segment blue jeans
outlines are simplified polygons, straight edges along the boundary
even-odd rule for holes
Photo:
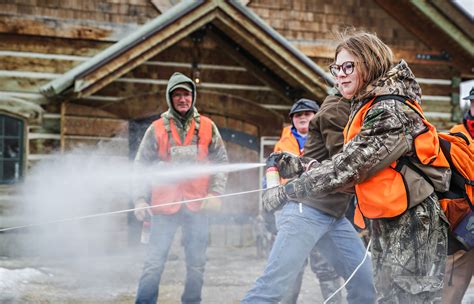
[[[184,247],[186,260],[186,276],[185,287],[181,299],[182,303],[201,303],[201,294],[203,283],[203,277],[206,260],[206,251],[208,243],[208,218],[206,214],[202,212],[193,212],[183,206],[177,214],[167,215],[156,215],[152,217],[150,237],[150,242],[147,249],[146,260],[144,266],[142,275],[140,279],[135,303],[156,303],[158,298],[160,280],[168,254],[178,227],[182,226],[182,243]]]
[[[250,304],[263,303],[278,303],[282,298],[296,279],[313,247],[317,244],[320,251],[335,268],[337,273],[346,280],[364,258],[365,248],[352,225],[345,217],[338,219],[306,205],[289,202],[283,208],[278,220],[279,229],[263,275],[258,278],[254,286],[247,294],[241,302]],[[368,257],[346,286],[348,303],[357,303],[364,304],[375,303],[376,296],[375,292],[371,262]]]

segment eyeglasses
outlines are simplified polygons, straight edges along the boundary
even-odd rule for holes
[[[181,97],[188,98],[192,96],[191,93],[191,92],[175,93],[173,92],[171,95],[172,99],[181,99]]]
[[[329,67],[331,74],[336,78],[341,69],[345,75],[349,75],[353,73],[354,72],[355,62],[351,61],[345,61],[347,62],[343,62],[341,65],[335,64],[336,63],[330,65]]]

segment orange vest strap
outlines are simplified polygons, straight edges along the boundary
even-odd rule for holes
[[[163,118],[160,118],[152,123],[152,124],[154,128],[156,141],[158,146],[158,150],[157,152],[161,160],[169,160],[169,139],[165,124]]]
[[[400,172],[403,166],[407,165],[416,169],[411,163],[409,159],[402,157],[388,167],[382,170],[373,176],[362,182],[355,185],[356,195],[358,200],[358,204],[355,215],[355,221],[357,225],[363,225],[363,216],[370,218],[392,218],[401,214],[407,210],[410,205],[408,191],[409,185],[406,184],[404,177]],[[410,101],[405,97],[397,95],[383,95],[374,98],[362,106],[346,126],[344,132],[344,141],[346,144],[356,136],[362,130],[364,119],[371,108],[378,102],[387,99],[394,99],[402,102],[418,114],[427,128],[427,131],[419,135],[414,140],[417,158],[424,164],[441,167],[450,167],[441,150],[437,131],[434,126],[425,119],[423,112],[418,103]],[[418,173],[422,170],[414,170]],[[421,174],[424,178],[427,175]]]
[[[190,145],[192,140],[194,136],[196,124],[194,119],[192,120],[190,128],[187,133],[185,138],[184,143],[182,143],[175,124],[173,119],[169,119],[171,134],[175,142],[178,146],[185,146]]]
[[[207,143],[209,145],[212,140],[212,122],[210,118],[201,115],[200,117],[200,121],[198,125],[199,131],[198,129],[199,142],[203,144]]]
[[[169,124],[168,128],[164,118],[161,118],[153,122],[158,149],[159,158],[163,160],[169,160],[169,154],[170,146],[169,137],[172,137],[176,145],[181,146],[190,145],[194,136],[196,133],[198,137],[197,141],[199,154],[198,157],[201,161],[206,158],[208,154],[208,147],[212,140],[212,121],[208,118],[201,115],[199,125],[193,118],[192,124],[186,135],[184,143],[182,143],[174,122],[172,119],[168,120]],[[200,129],[196,132],[197,127]]]

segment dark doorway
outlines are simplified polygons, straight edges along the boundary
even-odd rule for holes
[[[132,160],[134,159],[141,141],[147,129],[152,122],[160,118],[161,114],[148,117],[129,121],[129,159]],[[142,227],[142,223],[137,221],[135,217],[133,212],[129,212],[127,218],[129,226],[128,243],[132,246],[136,246],[139,244]],[[129,201],[130,208],[134,208],[134,201]]]

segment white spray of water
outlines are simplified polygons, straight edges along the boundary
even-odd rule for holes
[[[64,154],[57,155],[50,159],[37,164],[29,171],[20,191],[10,218],[17,218],[14,226],[28,225],[28,228],[8,231],[2,234],[2,238],[9,240],[2,250],[11,257],[34,256],[37,261],[36,265],[60,265],[75,275],[67,283],[72,287],[85,291],[87,298],[100,299],[107,293],[106,287],[93,289],[97,286],[104,286],[104,282],[117,282],[117,270],[111,261],[122,255],[134,257],[126,260],[133,268],[127,270],[127,276],[136,273],[141,267],[141,247],[130,247],[129,241],[130,221],[134,221],[133,212],[129,212],[133,206],[131,196],[133,183],[152,183],[156,185],[176,183],[185,179],[225,172],[232,172],[261,167],[261,164],[198,165],[182,164],[177,165],[161,164],[150,166],[138,172],[131,161],[125,157],[114,157],[100,150],[100,146],[88,149],[81,148]],[[27,294],[20,289],[12,290],[8,295],[4,292],[9,286],[0,286],[0,300],[21,299]],[[8,271],[3,271],[0,276],[0,281],[17,284],[11,280],[2,280],[2,276],[7,276],[27,274],[37,278],[38,273],[35,269],[23,268],[24,273]],[[259,187],[257,183],[253,189],[241,189],[242,185],[233,185],[232,191],[244,193]],[[63,221],[63,219],[85,217],[79,220]],[[91,272],[91,269],[101,269],[97,272]],[[89,217],[98,214],[105,216]],[[128,154],[120,151],[122,155]]]
[[[82,149],[59,155],[50,160],[40,163],[31,170],[22,188],[20,200],[17,204],[17,214],[21,215],[18,225],[33,226],[29,231],[32,237],[24,240],[23,247],[26,254],[34,254],[62,252],[66,254],[82,254],[104,252],[127,242],[128,219],[126,214],[119,216],[104,216],[99,218],[64,223],[62,219],[88,217],[95,214],[104,214],[130,210],[132,185],[138,183],[151,183],[155,185],[172,184],[186,179],[223,172],[230,172],[258,168],[262,164],[238,164],[208,165],[188,164],[172,165],[163,163],[148,167],[138,172],[127,158],[121,157],[102,156],[95,150],[86,150]],[[58,223],[51,225],[37,226],[38,224],[58,221]]]

